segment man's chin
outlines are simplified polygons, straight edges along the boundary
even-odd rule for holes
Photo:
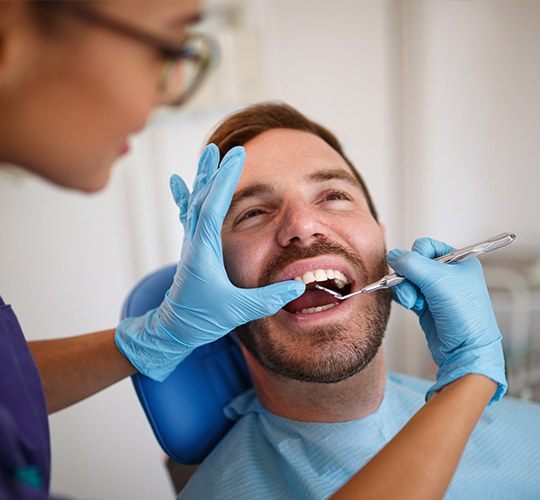
[[[377,353],[382,341],[382,335],[373,337],[353,333],[356,329],[351,330],[349,323],[339,325],[313,326],[302,325],[290,328],[285,331],[271,328],[270,322],[275,318],[267,318],[266,333],[259,331],[240,331],[239,336],[242,343],[263,368],[279,376],[301,381],[319,383],[336,383],[355,375],[366,367]]]
[[[345,349],[341,346],[337,346],[328,341],[326,334],[316,335],[319,342],[324,347],[312,348],[310,353],[300,352],[295,355],[287,356],[256,356],[263,367],[276,375],[294,380],[313,383],[330,384],[341,382],[359,373],[370,363],[377,353],[379,346],[374,346],[366,352],[359,353],[357,348],[349,346]]]
[[[363,299],[363,307],[359,307],[359,302],[354,299],[347,300],[332,309],[311,314],[294,314],[282,310],[273,316],[249,323],[239,328],[237,332],[240,341],[262,367],[275,374],[297,380],[322,383],[336,383],[352,376],[365,368],[375,356],[382,343],[390,311],[391,295],[382,293],[369,299]]]

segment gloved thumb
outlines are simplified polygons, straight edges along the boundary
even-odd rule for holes
[[[292,280],[276,283],[266,286],[247,290],[245,291],[254,295],[253,299],[257,301],[257,307],[260,317],[271,315],[277,312],[288,303],[294,300],[303,294],[306,288],[305,284],[301,282]]]

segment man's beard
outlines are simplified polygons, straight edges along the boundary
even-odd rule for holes
[[[301,352],[292,352],[279,343],[279,331],[277,339],[271,335],[277,328],[270,317],[248,323],[236,329],[239,340],[259,362],[265,368],[281,376],[301,381],[323,383],[335,383],[346,379],[361,371],[371,362],[381,345],[389,316],[391,304],[391,293],[386,289],[372,294],[374,305],[362,304],[360,314],[354,316],[352,322],[311,328],[303,328],[301,341],[309,342],[309,347]],[[320,241],[308,248],[296,246],[289,247],[270,264],[259,282],[259,287],[275,282],[274,278],[284,267],[298,260],[329,254],[342,256],[352,265],[356,276],[360,277],[366,284],[381,278],[389,272],[383,252],[371,272],[368,273],[364,262],[359,256],[337,244],[326,241]]]

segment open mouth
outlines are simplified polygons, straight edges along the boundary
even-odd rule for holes
[[[312,314],[321,312],[330,309],[339,305],[339,302],[327,292],[315,288],[316,283],[342,294],[349,294],[352,290],[353,284],[345,274],[338,270],[328,269],[314,269],[294,278],[295,280],[302,281],[306,286],[306,291],[298,298],[286,305],[283,309],[292,314]]]

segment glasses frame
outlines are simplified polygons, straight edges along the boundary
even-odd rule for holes
[[[171,70],[180,60],[189,60],[197,64],[198,72],[195,78],[179,97],[169,102],[165,102],[165,106],[178,106],[184,104],[200,86],[207,75],[210,68],[216,64],[219,58],[219,47],[216,41],[207,35],[192,33],[187,34],[179,43],[175,44],[116,19],[102,14],[78,1],[61,2],[67,12],[71,12],[83,20],[92,24],[104,27],[157,49],[161,54],[165,61],[158,78],[158,88],[162,92],[167,88]],[[189,46],[194,42],[200,42],[205,49],[200,53],[194,52]]]

